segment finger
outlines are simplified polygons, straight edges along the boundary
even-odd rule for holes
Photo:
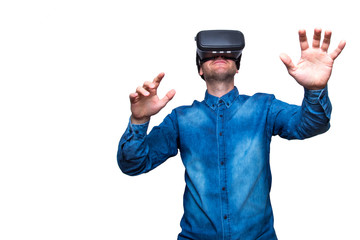
[[[326,32],[325,30],[324,38],[321,48],[323,51],[327,52],[329,47],[332,33],[331,31],[327,30]]]
[[[139,86],[136,90],[136,94],[137,93],[140,95],[145,96],[149,96],[150,94],[148,91],[143,88],[144,87]]]
[[[152,94],[156,94],[156,91],[155,84],[151,82],[147,81],[143,84],[143,88],[145,89]]]
[[[309,48],[308,42],[307,39],[306,32],[303,28],[302,30],[299,30],[299,38],[301,50],[305,50]]]
[[[295,66],[292,61],[290,57],[287,54],[283,53],[280,56],[281,61],[282,61],[288,70],[289,71],[295,68]]]
[[[132,93],[129,95],[130,101],[131,103],[135,103],[138,98],[139,94],[138,96],[138,93]]]
[[[340,42],[338,46],[330,55],[330,56],[334,61],[337,58],[344,48],[346,44],[346,40],[345,42],[344,40]]]
[[[156,87],[158,87],[165,74],[163,73],[158,74],[154,79],[153,82],[154,83]]]
[[[160,101],[162,106],[164,107],[175,95],[176,91],[173,89],[169,91]]]
[[[319,48],[320,46],[321,38],[321,34],[322,30],[318,28],[314,30],[313,40],[312,44],[313,48]]]

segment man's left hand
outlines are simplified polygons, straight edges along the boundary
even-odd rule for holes
[[[338,46],[333,52],[329,54],[327,53],[330,43],[332,31],[325,31],[324,38],[321,46],[320,47],[321,39],[321,29],[315,29],[312,44],[312,48],[309,47],[305,30],[299,30],[299,36],[301,51],[301,57],[297,65],[294,65],[290,57],[286,54],[281,54],[280,58],[287,68],[290,75],[301,85],[307,89],[312,90],[317,90],[325,88],[330,78],[334,61],[339,55],[346,45],[346,41],[341,41]]]

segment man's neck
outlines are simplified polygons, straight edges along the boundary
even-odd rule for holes
[[[206,82],[208,93],[219,98],[225,95],[229,92],[234,89],[234,81],[230,82]]]

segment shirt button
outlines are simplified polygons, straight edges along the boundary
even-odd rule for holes
[[[223,135],[221,131],[219,135],[222,136]]]
[[[224,191],[227,189],[224,187],[221,189]]]
[[[220,115],[221,119],[223,116],[224,115]]]
[[[219,103],[223,103],[223,100],[220,100]]]
[[[226,220],[228,218],[227,215],[224,215],[224,219]]]
[[[220,164],[223,165],[224,165],[224,162],[222,160]]]

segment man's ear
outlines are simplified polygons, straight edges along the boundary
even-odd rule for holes
[[[199,75],[202,76],[203,76],[204,72],[203,74],[202,66],[200,66],[199,71]]]

